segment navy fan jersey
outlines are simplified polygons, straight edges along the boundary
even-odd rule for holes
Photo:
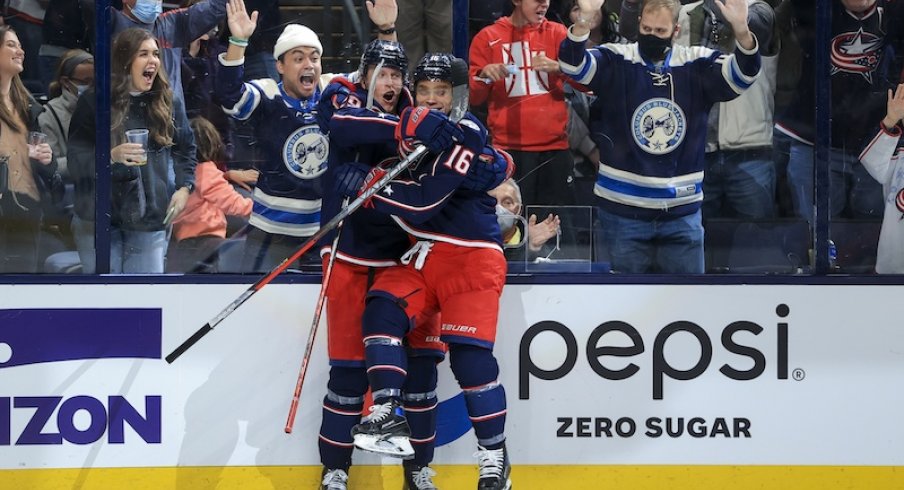
[[[310,99],[301,100],[288,96],[281,85],[267,79],[243,84],[243,60],[225,61],[222,54],[216,94],[226,113],[235,119],[252,121],[256,137],[261,144],[265,157],[257,166],[260,173],[253,195],[253,207],[249,224],[265,232],[300,237],[313,235],[319,229],[322,191],[322,178],[327,169],[329,143],[317,124],[314,111],[320,96],[319,87]]]
[[[342,198],[332,191],[335,171],[340,165],[351,162],[360,162],[375,166],[386,159],[397,157],[397,147],[395,136],[398,119],[395,115],[368,109],[364,107],[368,92],[358,84],[355,92],[349,99],[346,106],[336,111],[329,122],[329,137],[330,141],[329,168],[325,175],[325,188],[329,190],[324,194],[322,222],[326,223],[338,213],[342,206]],[[410,239],[392,220],[388,215],[366,207],[362,207],[346,218],[342,226],[338,248],[337,258],[352,263],[374,267],[384,267],[397,264],[397,260],[410,246]],[[398,106],[399,112],[412,104],[410,93],[404,88]],[[331,244],[336,232],[332,232],[321,241],[321,245],[327,246]],[[331,102],[321,101],[325,105]]]
[[[657,66],[646,62],[639,53],[637,44],[607,44],[585,50],[586,36],[577,39],[570,32],[560,46],[559,58],[562,71],[578,82],[590,88],[597,97],[601,113],[592,116],[591,127],[592,137],[600,150],[601,160],[595,190],[602,206],[613,213],[635,219],[671,218],[688,215],[699,210],[703,199],[702,188],[705,144],[709,111],[714,103],[735,99],[754,82],[761,66],[757,47],[748,52],[737,46],[734,55],[726,55],[704,47],[673,46],[663,63]]]
[[[497,159],[504,158],[490,147],[485,147],[481,155],[461,145],[456,145],[451,149],[438,155],[427,153],[372,198],[375,209],[394,215],[397,222],[403,229],[418,239],[440,241],[466,247],[502,249],[501,233],[495,212],[496,199],[484,191],[473,191],[459,188],[471,165],[479,164],[479,158]],[[470,113],[459,123],[464,131],[481,131],[479,121]]]

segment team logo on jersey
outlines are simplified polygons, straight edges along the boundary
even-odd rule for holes
[[[872,74],[878,65],[881,57],[883,38],[869,32],[864,32],[861,27],[858,31],[843,33],[832,39],[831,50],[832,74],[840,72],[860,74],[868,81],[872,83]]]
[[[635,141],[644,151],[656,155],[666,154],[676,148],[684,139],[686,132],[686,118],[681,108],[670,100],[663,98],[655,98],[647,101],[637,108],[632,117],[632,128]]]
[[[313,179],[323,174],[327,168],[327,158],[329,150],[329,143],[327,138],[321,133],[319,127],[315,124],[300,127],[288,137],[283,147],[283,157],[285,165],[293,175],[303,179]]]

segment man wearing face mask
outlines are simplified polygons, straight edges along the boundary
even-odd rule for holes
[[[94,83],[94,59],[92,55],[80,49],[66,51],[60,59],[57,69],[56,79],[50,84],[49,93],[51,98],[38,118],[41,129],[47,136],[47,141],[57,159],[61,176],[68,182],[69,174],[67,162],[67,142],[71,117],[75,109],[78,97]]]
[[[520,188],[515,179],[509,178],[488,193],[496,199],[496,210],[497,220],[501,230],[506,259],[510,262],[525,259],[523,246],[526,245],[529,261],[544,252],[544,247],[549,240],[558,234],[560,227],[560,219],[558,215],[549,214],[543,221],[538,221],[537,215],[532,215],[526,220],[520,215],[522,208],[522,200]]]
[[[673,40],[679,31],[677,23],[681,3],[677,0],[646,0],[642,6],[637,43],[623,45],[606,44],[587,50],[584,44],[589,34],[589,20],[601,6],[604,0],[579,0],[580,14],[561,46],[559,56],[562,71],[590,89],[600,98],[601,113],[590,123],[601,157],[595,190],[605,245],[609,248],[613,270],[620,272],[703,273],[704,267],[701,209],[705,143],[709,110],[715,103],[734,99],[752,85],[761,70],[757,39],[749,29],[747,0],[718,0],[716,5],[732,29],[736,41],[733,54],[727,55],[702,47],[673,46]]]

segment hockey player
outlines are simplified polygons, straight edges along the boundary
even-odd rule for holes
[[[877,254],[876,271],[881,274],[904,274],[904,252],[901,247],[904,242],[904,182],[904,140],[901,139],[904,132],[904,84],[899,84],[894,93],[889,89],[886,116],[881,122],[878,133],[858,158],[871,175],[882,185],[885,205],[884,215],[879,238]]]
[[[360,419],[368,384],[365,368],[361,329],[365,295],[376,277],[387,267],[394,266],[409,244],[407,236],[385,215],[363,207],[344,220],[336,251],[330,249],[334,236],[326,237],[322,251],[325,271],[331,252],[336,254],[327,295],[328,350],[330,367],[327,394],[323,400],[322,421],[318,443],[323,467],[322,489],[345,490],[353,451],[352,428]],[[395,154],[394,136],[399,111],[411,105],[411,95],[403,85],[409,63],[400,43],[376,39],[365,48],[355,82],[339,77],[324,90],[318,109],[323,129],[331,134],[330,165],[326,175],[325,189],[332,189],[342,184],[336,181],[337,170],[345,165],[341,162],[378,162]],[[435,364],[444,356],[444,347],[440,341],[422,332],[422,327],[408,335],[408,345],[420,354],[411,364],[425,366],[416,370],[423,378],[414,379],[406,389],[417,396],[426,428],[417,436],[429,441],[433,434],[432,411],[435,407],[435,397],[429,397],[430,390],[417,387],[435,379]],[[322,221],[326,222],[341,210],[342,196],[328,191],[324,196]],[[425,486],[408,485],[413,489],[433,487],[428,469],[416,476]],[[438,319],[429,317],[416,320],[418,325],[426,325]],[[455,126],[449,125],[447,129],[454,132]]]
[[[317,35],[310,28],[296,24],[287,24],[276,43],[273,51],[282,80],[278,85],[268,79],[243,84],[244,50],[257,26],[257,11],[249,15],[242,0],[232,0],[227,5],[227,16],[231,35],[227,52],[219,58],[221,63],[216,89],[217,95],[227,114],[236,119],[253,121],[257,137],[266,156],[261,162],[260,175],[252,197],[254,203],[242,266],[243,271],[268,271],[294,252],[320,225],[322,179],[327,167],[329,143],[317,124],[315,111],[323,88],[334,75],[322,75],[321,59],[323,49]],[[377,3],[368,2],[371,19],[379,27],[395,20],[395,0],[382,0]]]
[[[431,144],[431,152],[410,167],[406,177],[394,181],[371,199],[376,210],[387,213],[418,242],[402,257],[403,266],[387,269],[377,278],[368,295],[363,321],[364,341],[369,378],[375,402],[370,414],[354,430],[356,447],[399,456],[410,427],[413,433],[416,413],[404,388],[407,379],[417,375],[409,363],[407,367],[402,340],[411,328],[411,318],[439,311],[442,319],[440,338],[449,345],[451,368],[465,394],[468,411],[477,436],[480,473],[478,489],[508,489],[511,485],[504,433],[506,407],[505,392],[498,380],[498,365],[493,353],[500,294],[505,280],[506,267],[495,210],[495,199],[487,193],[514,170],[509,157],[486,146],[486,130],[471,114],[459,123],[463,138],[445,151]],[[426,138],[420,133],[432,126],[441,126],[452,109],[451,55],[427,54],[413,73],[418,107],[404,110],[396,134],[403,152],[411,149]],[[482,173],[481,168],[500,165],[508,170],[504,173]],[[380,174],[372,171],[364,185],[365,189]],[[359,187],[349,185],[343,192],[354,196]],[[417,470],[417,463],[406,465],[406,473]]]
[[[638,42],[625,45],[608,44],[585,50],[585,42],[589,34],[589,20],[599,9],[604,0],[578,0],[581,13],[560,47],[559,58],[562,71],[594,92],[599,98],[600,116],[590,124],[606,162],[600,162],[595,192],[598,197],[600,219],[614,270],[622,272],[704,273],[704,265],[701,211],[705,143],[708,114],[713,103],[734,99],[752,84],[759,72],[760,64],[757,42],[747,25],[747,0],[720,0],[716,2],[735,35],[736,43],[734,53],[728,56],[706,48],[673,45],[680,5],[679,0],[646,0],[642,6]]]

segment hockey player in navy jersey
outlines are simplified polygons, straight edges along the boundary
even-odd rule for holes
[[[410,246],[408,235],[387,215],[364,207],[345,219],[340,232],[327,298],[328,349],[331,366],[319,440],[321,458],[324,465],[324,488],[343,488],[351,462],[353,443],[350,430],[359,420],[368,384],[364,359],[365,353],[361,332],[361,321],[367,289],[389,268],[398,264],[398,259]],[[358,189],[364,175],[378,162],[397,155],[395,135],[399,121],[398,114],[411,106],[411,96],[404,84],[408,63],[401,45],[395,42],[373,41],[365,48],[359,70],[353,77],[357,82],[339,77],[324,90],[318,109],[323,129],[331,135],[330,165],[326,175],[326,189]],[[406,359],[411,374],[403,387],[412,416],[413,461],[406,465],[406,487],[413,489],[434,488],[430,479],[433,472],[427,465],[432,459],[436,404],[436,363],[444,356],[444,345],[438,340],[438,315],[429,313],[411,318],[413,328],[404,339],[408,348]],[[437,113],[430,122],[416,129],[416,134],[438,152],[452,147],[454,141],[465,138],[460,127]],[[343,194],[327,192],[324,196],[322,220],[327,221],[341,209]],[[495,180],[495,174],[504,175],[504,170],[488,165],[481,168],[494,176],[476,175],[471,179]],[[324,239],[322,252],[326,263],[334,235]]]
[[[585,50],[585,43],[589,35],[589,21],[602,5],[604,0],[578,0],[580,15],[560,47],[559,58],[562,71],[594,92],[598,99],[601,114],[590,125],[601,155],[595,189],[605,244],[609,249],[613,270],[621,272],[704,273],[704,265],[701,211],[705,144],[708,115],[713,103],[734,99],[752,84],[761,69],[757,42],[747,25],[747,0],[717,0],[716,4],[733,31],[736,41],[734,54],[726,55],[706,48],[673,45],[681,3],[677,0],[645,0],[641,9],[638,42],[625,45],[606,44]]]
[[[431,142],[429,153],[371,199],[375,209],[388,215],[417,242],[402,257],[403,266],[389,268],[378,277],[369,293],[363,319],[364,342],[369,378],[375,405],[354,431],[356,447],[403,457],[404,440],[411,432],[414,443],[420,401],[405,390],[412,378],[421,376],[406,357],[404,340],[416,316],[440,312],[442,323],[436,334],[449,345],[451,367],[465,394],[466,405],[477,436],[480,473],[478,489],[506,489],[511,487],[504,431],[506,409],[505,392],[498,380],[498,365],[492,351],[495,338],[500,294],[505,281],[506,267],[495,210],[495,199],[487,193],[514,170],[509,156],[486,146],[486,130],[470,113],[459,123],[461,138],[444,150]],[[426,140],[421,132],[435,133],[427,128],[444,124],[452,107],[451,55],[427,53],[413,73],[417,106],[402,112],[396,134],[403,154]],[[405,463],[406,474],[420,470],[416,455],[414,463]],[[357,185],[351,185],[342,190],[350,197],[360,191]],[[364,187],[377,178],[380,172],[371,172]],[[491,168],[507,169],[503,172],[487,172]],[[434,392],[431,403],[437,404]]]

